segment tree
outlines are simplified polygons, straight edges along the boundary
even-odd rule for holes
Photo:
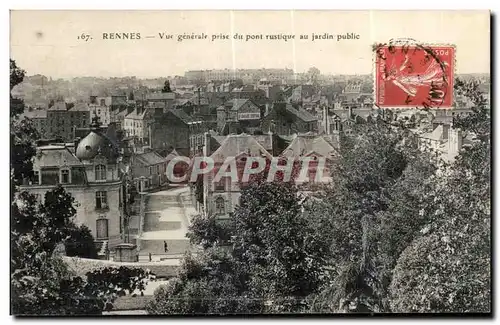
[[[304,306],[307,296],[316,291],[322,281],[321,276],[328,250],[321,224],[314,220],[314,216],[303,212],[305,208],[296,188],[291,183],[262,181],[249,183],[242,191],[241,202],[233,214],[229,233],[233,236],[233,248],[222,248],[217,243],[217,239],[221,237],[218,231],[222,225],[213,218],[198,217],[192,227],[190,237],[200,243],[204,243],[207,248],[196,258],[188,256],[184,261],[182,269],[178,278],[156,292],[154,300],[148,307],[148,312],[154,314],[179,313],[183,314],[230,313],[267,313],[298,312],[305,310]]]
[[[172,314],[240,314],[259,313],[262,309],[262,301],[250,298],[247,289],[247,272],[239,262],[235,260],[229,252],[216,248],[210,248],[196,257],[188,255],[183,261],[178,277],[173,279],[166,285],[162,286],[155,291],[153,300],[147,306],[148,313],[157,315]]]
[[[187,236],[193,244],[200,245],[205,249],[212,247],[219,243],[224,243],[229,241],[232,233],[231,224],[224,222],[218,221],[215,216],[209,216],[197,215],[192,218]]]
[[[28,119],[20,119],[19,115],[23,113],[24,109],[24,101],[12,97],[12,89],[23,81],[26,72],[18,67],[15,62],[11,58],[10,63],[10,132],[11,154],[10,164],[11,178],[11,203],[13,200],[13,194],[17,186],[21,184],[24,178],[29,178],[33,176],[32,169],[32,158],[35,154],[35,141],[41,137],[34,127],[32,121]]]
[[[354,124],[352,135],[341,136],[340,154],[338,160],[332,165],[332,186],[327,187],[325,196],[323,198],[325,214],[336,217],[330,218],[331,244],[332,253],[329,272],[324,275],[328,278],[334,276],[325,285],[317,300],[325,303],[313,305],[313,310],[326,312],[352,311],[357,312],[379,312],[389,310],[387,298],[387,293],[391,271],[395,263],[393,257],[400,253],[400,245],[407,245],[424,224],[423,218],[418,218],[421,195],[429,186],[425,181],[431,177],[435,170],[433,161],[428,154],[419,150],[416,144],[418,139],[401,124],[394,124],[389,116],[387,119],[378,118],[362,124]],[[407,192],[408,187],[416,192]]]
[[[65,240],[65,248],[67,256],[77,256],[77,257],[94,259],[97,258],[97,254],[98,254],[94,239],[90,230],[86,225],[82,225],[70,230],[69,234],[69,238]]]
[[[171,89],[169,80],[166,80],[164,83],[164,85],[161,91],[163,93],[168,93],[172,92]]]
[[[304,213],[302,202],[295,186],[287,182],[255,182],[250,184],[243,190],[239,205],[236,209],[232,218],[235,230],[234,253],[238,260],[242,261],[250,271],[250,287],[253,294],[272,303],[265,309],[269,312],[288,312],[302,310],[304,298],[318,289],[321,281],[320,275],[329,251],[327,243],[324,239],[322,230],[314,227],[315,223],[311,221],[312,216]]]
[[[476,137],[471,146],[464,148],[451,166],[443,171],[442,181],[428,195],[433,203],[422,210],[422,214],[428,215],[431,219],[421,233],[404,251],[398,259],[390,289],[392,297],[391,306],[394,312],[491,312],[491,285],[490,190],[491,173],[490,160],[490,127],[491,123],[490,112],[476,82],[464,82],[456,80],[457,93],[463,93],[475,103],[472,113],[465,116],[456,116],[453,126]]]
[[[132,91],[130,91],[128,98],[129,100],[133,101],[135,97],[134,96],[134,92]]]
[[[18,192],[18,186],[26,178],[32,176],[32,159],[36,152],[35,147],[36,132],[28,119],[19,119],[19,110],[11,103],[11,250],[11,310],[14,315],[72,315],[100,313],[120,294],[129,289],[144,289],[143,281],[149,276],[145,271],[122,269],[114,273],[114,277],[99,278],[99,272],[90,272],[85,280],[71,273],[64,262],[55,253],[56,247],[78,232],[74,223],[74,217],[76,213],[74,198],[60,186],[46,192],[43,202],[38,202],[35,195],[24,192]],[[22,80],[24,74],[11,59],[11,89]]]

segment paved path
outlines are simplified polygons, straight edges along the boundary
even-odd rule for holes
[[[153,261],[165,258],[170,258],[179,259],[186,252],[191,250],[191,246],[186,235],[188,231],[190,216],[196,212],[191,203],[189,187],[183,186],[147,194],[145,208],[145,215],[143,231],[141,237],[140,255],[142,260],[151,253]],[[168,245],[168,251],[165,255],[164,246],[164,240]]]

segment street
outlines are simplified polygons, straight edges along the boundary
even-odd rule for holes
[[[140,261],[149,260],[149,252],[152,256],[152,261],[158,261],[165,258],[174,259],[180,259],[186,252],[191,250],[189,239],[185,237],[188,230],[190,216],[195,212],[190,197],[189,187],[183,186],[146,194],[145,209],[143,232],[140,238]],[[164,241],[168,246],[168,252],[164,251]]]

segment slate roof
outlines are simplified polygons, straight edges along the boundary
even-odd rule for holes
[[[69,110],[72,111],[90,111],[90,108],[88,104],[86,103],[77,103]]]
[[[125,116],[125,118],[130,119],[138,120],[142,120],[146,117],[148,113],[148,109],[146,109],[140,114],[138,114],[137,110],[132,111],[131,113]]]
[[[56,111],[66,111],[67,109],[66,103],[64,102],[57,102],[47,110]]]
[[[271,159],[271,155],[252,135],[244,134],[240,134],[238,135],[228,135],[221,144],[221,146],[210,156],[217,162],[222,162],[228,157],[236,157],[242,154],[247,154],[251,156],[259,156],[263,155]]]
[[[297,117],[301,120],[305,122],[310,122],[317,121],[317,118],[310,113],[305,110],[306,109],[301,108],[297,109],[292,106],[292,105],[287,103],[286,106],[286,110]]]
[[[173,148],[172,152],[170,152],[165,158],[164,157],[165,161],[169,162],[170,161],[174,158],[179,156],[178,152],[174,149]]]
[[[285,157],[300,157],[307,156],[314,153],[326,158],[332,158],[336,156],[337,152],[333,145],[329,142],[322,136],[308,135],[295,135],[295,137],[287,148],[283,151],[281,155]]]
[[[35,155],[34,166],[35,168],[69,166],[82,166],[83,164],[66,146],[60,145],[48,145],[48,146],[37,147],[37,154]]]
[[[21,116],[28,118],[34,119],[37,118],[47,118],[47,111],[45,110],[31,110],[33,111],[28,111],[24,112]]]
[[[164,158],[160,155],[154,151],[150,151],[152,152],[148,152],[141,154],[140,154],[135,155],[135,157],[134,161],[142,164],[146,166],[149,166],[163,163],[165,162],[165,158]]]

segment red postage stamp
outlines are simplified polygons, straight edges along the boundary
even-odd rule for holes
[[[425,46],[417,44],[405,44],[401,45],[395,44],[386,44],[375,47],[375,104],[381,108],[438,108],[447,109],[452,107],[453,101],[453,92],[455,61],[455,48],[451,46]]]

